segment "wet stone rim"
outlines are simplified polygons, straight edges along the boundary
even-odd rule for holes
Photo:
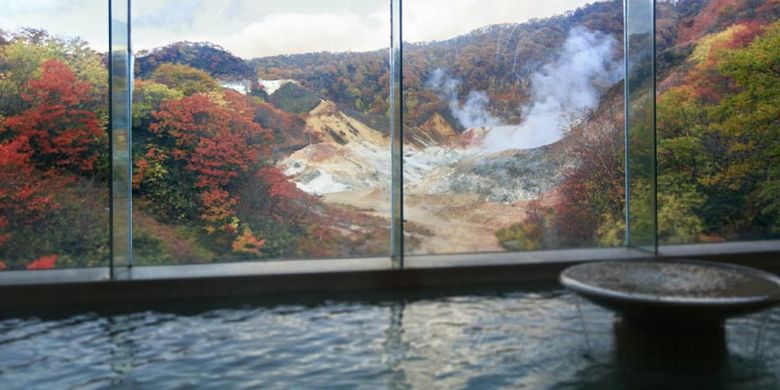
[[[663,260],[614,261],[587,263],[568,268],[560,275],[560,280],[563,285],[579,293],[609,297],[622,300],[652,303],[669,303],[707,305],[722,305],[780,302],[780,278],[770,273],[742,266],[690,260],[669,259]]]

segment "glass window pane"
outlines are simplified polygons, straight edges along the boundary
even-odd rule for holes
[[[131,121],[132,62],[129,45],[129,0],[111,0],[110,9],[110,49],[109,66],[110,70],[111,96],[110,124],[111,128],[111,205],[111,233],[112,259],[111,270],[114,278],[119,278],[122,271],[126,271],[132,263],[131,204]]]
[[[390,178],[388,49],[390,41],[390,4],[385,0],[293,1],[226,1],[208,0],[194,2],[133,0],[133,47],[135,59],[135,80],[133,117],[134,255],[137,264],[167,264],[288,258],[388,256],[389,252],[389,200]]]
[[[656,248],[656,178],[655,122],[655,104],[654,21],[654,0],[629,0],[627,4],[626,17],[627,15],[626,47],[627,51],[626,114],[627,153],[626,158],[628,195],[627,212],[627,242],[629,246],[655,252]]]
[[[588,2],[578,0],[545,2],[488,0],[483,2],[410,0],[404,1],[404,149],[404,202],[407,254],[532,250],[590,246],[618,246],[624,243],[625,219],[624,215],[623,10],[621,1]]]
[[[657,109],[658,133],[658,211],[659,239],[662,244],[698,243],[780,238],[780,83],[780,3],[773,1],[748,1],[729,4],[714,2],[694,3],[663,1],[658,3],[657,41],[658,81]],[[678,25],[684,26],[678,30],[671,28]]]
[[[0,0],[0,152],[0,270],[12,270],[107,266],[109,255],[109,189],[108,106],[108,81],[107,60],[108,38],[108,9],[106,1],[94,0],[52,2]]]

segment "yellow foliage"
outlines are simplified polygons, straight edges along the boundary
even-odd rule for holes
[[[700,64],[705,62],[713,56],[717,54],[716,50],[720,45],[729,41],[734,37],[736,33],[740,32],[748,27],[740,24],[735,24],[720,32],[707,35],[700,40],[690,57],[693,62],[697,64]]]
[[[232,248],[234,252],[247,254],[260,255],[261,252],[265,244],[265,240],[256,238],[249,227],[245,227],[242,234],[235,239],[232,244]]]

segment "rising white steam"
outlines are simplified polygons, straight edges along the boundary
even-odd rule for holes
[[[622,62],[615,58],[617,43],[611,36],[576,26],[570,32],[556,60],[544,66],[531,77],[530,103],[523,108],[523,122],[516,126],[507,125],[487,111],[489,101],[486,93],[479,91],[470,91],[464,104],[459,104],[458,93],[460,81],[449,78],[444,70],[437,69],[425,85],[448,99],[451,112],[463,127],[491,127],[483,142],[483,152],[492,153],[510,149],[523,149],[534,148],[555,142],[563,136],[563,129],[570,120],[572,115],[597,106],[602,91],[623,78]]]
[[[487,110],[487,106],[489,99],[486,93],[481,91],[470,91],[466,98],[465,103],[461,104],[458,91],[462,82],[449,76],[445,70],[438,67],[424,85],[429,89],[438,93],[441,98],[448,101],[450,111],[453,116],[464,128],[489,127],[499,126],[503,123],[500,119],[494,116]]]

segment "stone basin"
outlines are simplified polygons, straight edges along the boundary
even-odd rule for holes
[[[660,259],[656,260],[612,261],[585,263],[567,268],[560,274],[560,281],[564,286],[594,303],[616,312],[626,319],[638,323],[671,323],[687,325],[696,325],[704,323],[720,323],[727,318],[762,310],[780,302],[780,278],[773,274],[744,266],[701,261],[677,259]]]

